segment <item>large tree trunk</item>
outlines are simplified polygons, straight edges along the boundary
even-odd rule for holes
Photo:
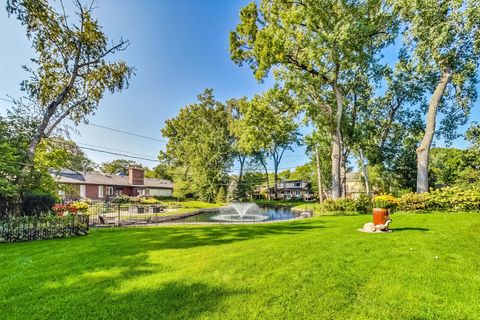
[[[363,151],[361,148],[359,151],[361,166],[362,164],[362,169],[365,182],[365,188],[367,196],[370,196],[370,188],[369,181],[366,164],[365,163],[365,159],[363,155]]]
[[[342,159],[341,164],[342,162],[341,169],[341,193],[343,198],[347,197],[347,191],[346,187],[347,173],[346,163],[345,156],[342,155]]]
[[[336,83],[332,85],[335,95],[336,99],[337,107],[335,118],[335,125],[334,129],[332,133],[332,152],[331,156],[332,162],[332,198],[337,199],[341,197],[341,177],[342,143],[341,126],[341,122],[343,110],[343,97],[340,89]]]
[[[320,164],[318,150],[318,148],[315,144],[316,163],[317,171],[318,189],[319,200],[320,204],[323,204],[323,193],[322,180]]]
[[[431,98],[426,118],[426,126],[424,136],[422,142],[416,151],[417,155],[417,193],[421,193],[428,192],[429,188],[428,183],[428,170],[430,149],[435,132],[437,109],[447,85],[452,75],[449,70],[444,70],[440,80]]]
[[[274,177],[274,199],[277,200],[278,198],[278,164],[275,164]]]
[[[240,164],[239,179],[239,183],[242,183],[243,176],[244,166],[246,160],[246,156],[239,156],[238,159]]]
[[[265,172],[267,188],[268,192],[267,191],[268,200],[271,200],[271,193],[269,181],[269,176],[267,167],[265,162],[262,159],[261,163],[264,168]]]

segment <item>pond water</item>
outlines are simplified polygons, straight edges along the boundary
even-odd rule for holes
[[[185,223],[206,222],[229,223],[256,222],[278,221],[283,220],[288,220],[296,218],[298,215],[287,207],[268,207],[264,206],[260,207],[254,204],[239,204],[237,205],[233,205],[213,211],[210,210],[200,214],[176,221],[180,223],[185,222]]]

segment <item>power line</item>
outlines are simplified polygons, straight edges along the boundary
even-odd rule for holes
[[[102,146],[85,143],[83,143],[77,142],[77,145],[81,145],[89,147],[99,148],[107,150],[115,151],[124,153],[138,156],[151,158],[155,158],[155,156],[148,155],[132,152],[124,150],[118,149]]]
[[[87,150],[103,153],[120,156],[131,158],[148,161],[160,163],[161,162],[157,159],[152,159],[143,157],[139,157],[125,154],[121,153],[113,152],[102,150],[86,147],[79,146],[79,148],[81,148]]]
[[[161,139],[150,137],[143,135],[131,132],[113,128],[101,125],[93,124],[94,123],[89,123],[88,125],[104,129],[125,134],[142,138],[160,142],[167,143],[167,141]]]

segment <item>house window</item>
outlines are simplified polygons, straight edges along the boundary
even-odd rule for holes
[[[106,191],[107,196],[113,196],[114,194],[114,188],[112,187],[108,187],[107,186]]]
[[[294,185],[296,187],[301,187],[301,182],[295,182]]]
[[[98,186],[98,196],[99,198],[103,198],[104,196],[104,186]]]
[[[140,196],[144,196],[145,194],[145,190],[143,189],[137,189],[137,195]]]
[[[86,186],[84,185],[80,185],[80,197],[82,198],[86,198]]]
[[[295,193],[296,196],[300,196],[300,191],[298,190],[296,190]]]

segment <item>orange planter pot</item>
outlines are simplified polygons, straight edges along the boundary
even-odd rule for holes
[[[376,225],[385,224],[386,222],[389,218],[389,210],[384,208],[373,208],[373,221],[374,225]]]

